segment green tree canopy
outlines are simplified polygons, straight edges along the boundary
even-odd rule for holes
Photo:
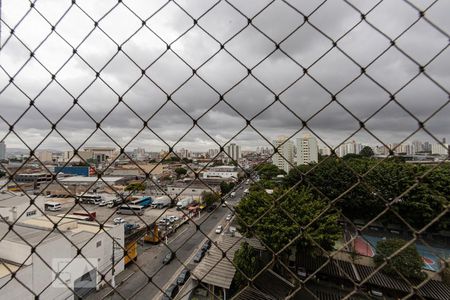
[[[221,194],[224,195],[228,193],[235,187],[235,183],[231,182],[228,183],[224,181],[223,180],[220,184]]]
[[[182,175],[186,175],[187,174],[187,170],[186,169],[182,167],[179,167],[175,169],[175,173],[176,173],[178,178],[182,176]]]
[[[220,201],[220,195],[219,195],[216,193],[204,191],[201,195],[202,196],[202,200],[205,205],[208,206],[212,205],[212,204]]]
[[[265,179],[269,180],[277,176],[277,175],[286,174],[283,170],[280,169],[276,166],[270,163],[264,163],[262,164],[261,164],[256,167],[256,171],[257,171],[261,179]]]
[[[134,192],[139,191],[145,191],[146,185],[143,183],[131,183],[125,187],[125,191],[132,191]]]
[[[306,188],[298,190],[293,190],[285,195],[286,190],[282,189],[276,189],[272,195],[267,194],[264,190],[257,190],[251,191],[249,195],[240,201],[236,209],[237,215],[239,216],[238,221],[243,233],[248,237],[255,236],[259,238],[274,251],[280,250],[287,244],[294,240],[293,245],[300,247],[313,247],[315,243],[328,250],[332,249],[336,240],[340,237],[341,229],[337,224],[338,216],[336,212],[332,211],[328,211],[319,217],[319,215],[327,209],[327,203],[319,198],[314,197],[310,190]],[[314,218],[318,218],[310,226],[306,227]],[[258,219],[259,219],[251,228],[247,225],[253,224]],[[273,202],[280,198],[279,203]]]
[[[423,261],[414,244],[411,244],[390,259],[387,265],[382,268],[382,271],[388,274],[394,275],[398,275],[398,272],[404,276],[410,278],[422,278],[423,274],[421,270],[423,265]],[[377,266],[381,265],[386,258],[390,256],[401,248],[406,244],[406,241],[399,239],[388,239],[377,242],[376,253],[374,260]]]
[[[360,152],[359,154],[364,157],[370,157],[374,156],[374,153],[371,147],[367,146],[365,146]]]
[[[245,241],[236,252],[234,256],[233,261],[237,268],[236,273],[234,279],[238,286],[245,284],[247,282],[247,278],[251,279],[264,267],[263,262],[259,255],[258,251],[252,247]]]
[[[289,174],[284,179],[284,185],[286,189],[298,183],[298,189],[308,186],[317,197],[325,196],[331,200],[338,198],[337,206],[348,217],[352,219],[359,219],[363,216],[366,220],[370,220],[384,210],[387,204],[401,195],[401,199],[391,208],[401,215],[409,224],[418,229],[423,227],[444,211],[449,202],[450,196],[450,164],[444,164],[438,167],[427,166],[405,163],[396,159],[389,159],[381,162],[360,156],[360,158],[345,160],[334,157],[330,157],[324,160],[316,166],[300,166],[291,170]],[[450,230],[450,219],[441,217],[432,227],[436,230]],[[386,215],[379,221],[391,223],[393,219]],[[425,177],[421,178],[431,167],[433,172],[428,172]],[[410,192],[404,194],[405,190]]]

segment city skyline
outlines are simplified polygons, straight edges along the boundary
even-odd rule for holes
[[[91,31],[94,22],[78,9],[72,9],[55,29],[68,43],[54,33],[37,49],[35,54],[15,78],[13,86],[8,80],[30,57],[30,49],[34,50],[51,30],[49,24],[35,13],[27,19],[27,26],[19,26],[14,33],[25,45],[21,43],[6,30],[2,30],[2,68],[0,82],[2,116],[8,123],[0,121],[0,140],[6,137],[6,143],[15,148],[24,148],[16,133],[33,148],[49,135],[40,147],[61,149],[70,147],[56,131],[51,132],[51,125],[37,109],[54,123],[70,108],[70,112],[55,127],[76,148],[93,132],[90,143],[108,146],[115,144],[95,126],[101,120],[101,128],[123,147],[137,134],[132,146],[164,145],[163,140],[172,145],[193,125],[192,116],[206,133],[196,127],[183,138],[180,147],[193,147],[200,143],[209,148],[214,144],[208,135],[223,144],[236,136],[243,148],[266,143],[262,137],[270,139],[280,134],[293,135],[306,120],[310,130],[333,146],[349,138],[360,127],[360,123],[376,113],[364,126],[385,143],[399,143],[418,128],[418,121],[425,121],[425,128],[440,140],[450,129],[449,106],[443,106],[448,100],[448,93],[433,82],[445,88],[450,78],[448,51],[428,63],[449,40],[425,21],[417,23],[391,47],[388,40],[396,38],[417,14],[400,1],[385,1],[368,15],[368,20],[385,33],[385,38],[363,22],[336,44],[363,67],[382,52],[387,51],[364,71],[386,90],[360,72],[360,67],[334,48],[329,38],[335,40],[360,21],[360,14],[345,4],[328,1],[308,21],[329,36],[320,35],[308,22],[292,35],[287,34],[302,22],[286,3],[276,2],[268,11],[254,19],[252,25],[241,32],[220,51],[220,44],[196,26],[171,45],[193,21],[172,2],[157,13],[148,25],[164,38],[164,43],[146,28],[121,5],[99,22],[98,26],[119,43],[123,43],[121,50],[103,33],[96,30],[77,50],[74,56],[71,50]],[[198,24],[208,30],[222,43],[247,25],[247,20],[229,5],[221,1]],[[5,1],[2,10],[3,29],[17,21],[29,7],[28,3]],[[62,1],[49,1],[36,4],[37,9],[46,11],[46,17],[54,23],[70,3]],[[447,26],[445,12],[450,9],[448,2],[441,2],[426,12],[439,26]],[[79,5],[96,19],[109,9],[109,4],[80,1]],[[185,3],[186,10],[198,17],[213,5],[206,3]],[[253,17],[262,4],[252,4],[233,1],[237,8]],[[158,3],[140,3],[139,11],[142,18],[156,11]],[[419,66],[400,52],[397,46],[420,64],[427,64],[426,75],[418,74]],[[367,133],[360,133],[358,139],[367,145],[377,141]],[[36,104],[16,123],[19,116],[29,105],[31,99]],[[411,138],[433,139],[421,130]],[[370,4],[355,3],[362,12],[368,11]],[[143,122],[158,111],[141,133]],[[142,74],[141,68],[147,68],[159,55],[163,56]],[[273,42],[259,33],[255,27],[265,31]],[[69,24],[74,19],[81,20],[75,28]],[[14,123],[14,132],[7,135],[9,126]],[[307,13],[312,8],[305,4],[301,9]],[[276,51],[274,42],[281,42],[280,50]],[[247,125],[245,118],[249,120],[256,131]],[[231,54],[251,70],[251,74]],[[319,62],[313,63],[321,54],[325,55]],[[187,61],[189,66],[183,63],[177,55]],[[221,96],[225,100],[214,106]],[[120,96],[123,101],[115,107]],[[156,137],[149,129],[157,133],[161,138]],[[394,94],[396,102],[389,102]],[[74,98],[78,104],[72,107]],[[198,69],[193,76],[192,68]],[[279,26],[270,26],[277,21]],[[440,112],[433,115],[442,106]]]

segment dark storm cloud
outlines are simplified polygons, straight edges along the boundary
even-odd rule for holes
[[[55,29],[66,41],[54,34],[36,51],[35,56],[18,74],[14,82],[26,95],[10,84],[0,95],[1,116],[10,123],[14,122],[28,106],[30,99],[53,123],[70,110],[56,128],[74,144],[79,145],[96,129],[95,122],[102,122],[102,127],[117,143],[124,145],[143,128],[143,120],[149,120],[148,126],[170,144],[177,142],[193,125],[192,117],[214,139],[223,144],[243,130],[234,140],[245,147],[267,145],[261,134],[270,141],[278,135],[292,135],[301,128],[302,120],[307,120],[312,131],[331,144],[337,145],[358,130],[360,122],[344,110],[349,109],[357,118],[367,122],[367,128],[385,142],[395,142],[404,138],[417,128],[417,121],[395,103],[391,103],[372,117],[390,98],[389,94],[396,94],[396,100],[420,120],[425,120],[448,100],[450,50],[446,50],[426,66],[427,74],[440,84],[440,88],[422,74],[403,88],[418,72],[418,66],[389,43],[418,17],[418,13],[402,1],[385,1],[368,14],[367,20],[382,31],[384,35],[363,22],[344,37],[339,38],[361,20],[359,13],[342,1],[329,0],[309,17],[309,21],[291,35],[292,30],[304,22],[303,16],[292,9],[291,5],[308,16],[322,1],[276,1],[260,14],[254,17],[269,1],[231,1],[243,14],[221,1],[197,23],[214,38],[196,26],[177,41],[178,36],[194,25],[193,20],[172,2],[147,21],[152,33],[120,3],[108,16],[102,18],[117,2],[76,1],[95,20],[100,20],[99,27],[83,43],[78,45],[94,27],[93,21],[74,6]],[[420,64],[426,64],[449,43],[447,37],[422,20],[396,41],[399,48]],[[29,51],[13,36],[0,52],[2,67],[8,74],[1,72],[0,87],[8,86],[8,76],[13,76],[30,56]],[[36,146],[50,130],[50,123],[33,108],[16,124],[17,134]],[[33,11],[16,30],[17,37],[31,49],[35,49],[50,31],[51,26]],[[70,6],[70,1],[37,1],[36,7],[54,24]],[[201,130],[196,127],[176,145],[204,150],[216,144]],[[24,1],[5,1],[1,19],[13,27],[29,7]],[[441,12],[450,10],[450,3],[441,1],[426,11],[427,17],[445,31],[450,29],[448,18]],[[123,1],[144,20],[156,12],[165,1]],[[144,129],[130,146],[143,146],[156,151],[165,144],[148,129]],[[448,134],[449,122],[444,110],[426,123],[432,133],[442,137]],[[179,1],[187,12],[197,18],[214,5],[215,1]],[[46,148],[69,148],[55,132],[44,143]],[[110,139],[98,131],[88,143],[113,145]],[[364,13],[370,10],[376,2],[349,1]],[[360,132],[355,136],[362,142],[377,143],[370,135]],[[11,135],[6,142],[11,145],[24,146]],[[252,24],[231,40],[228,40],[248,24],[247,18],[253,18]],[[422,9],[432,2],[412,1]],[[7,125],[1,121],[2,138],[7,132]],[[247,126],[245,119],[252,119],[252,124],[258,132]],[[51,80],[51,72],[58,82],[53,82],[42,92]],[[338,40],[339,49],[333,47],[331,39]],[[360,74],[360,66],[365,67],[368,76]],[[2,30],[2,42],[10,34]],[[331,102],[331,94],[337,94],[337,102]],[[253,25],[270,37],[271,41],[258,31]],[[281,100],[272,105],[276,94]],[[221,93],[228,104],[219,101]],[[220,49],[220,43],[225,43],[226,51]],[[79,104],[71,109],[75,97]],[[167,51],[166,44],[172,43],[171,50]],[[275,43],[280,43],[281,50],[276,50]],[[386,54],[375,60],[387,48]],[[120,95],[124,103],[117,104]],[[118,44],[123,51],[117,54]],[[193,76],[192,68],[199,69]],[[71,52],[77,46],[77,55]],[[308,74],[304,74],[303,68],[308,68]],[[101,72],[96,80],[95,72]]]

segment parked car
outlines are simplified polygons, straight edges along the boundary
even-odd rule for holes
[[[223,230],[223,226],[221,225],[219,225],[216,229],[216,231],[215,229],[216,234],[220,234]]]
[[[225,201],[222,203],[222,207],[227,207],[228,203],[229,202]]]
[[[178,292],[179,292],[179,288],[177,284],[171,284],[164,292],[162,299],[163,300],[169,300],[174,299]]]
[[[299,267],[297,271],[297,275],[301,278],[303,279],[307,277],[307,273],[305,268],[301,267]]]
[[[195,256],[194,256],[193,260],[195,263],[199,263],[201,261],[204,256],[205,252],[203,250],[199,250]]]
[[[228,214],[226,218],[226,221],[230,221],[232,218],[232,214]]]
[[[209,206],[208,205],[207,212],[211,212],[215,210],[217,207],[217,205],[215,204],[213,204]]]
[[[108,203],[108,201],[104,200],[102,200],[99,204],[100,207],[106,206]]]
[[[233,197],[237,196],[236,195],[236,192],[231,192],[230,196]]]
[[[180,219],[178,218],[180,217],[174,216],[170,216],[166,217],[167,221],[168,219],[170,223],[172,223]]]
[[[170,223],[169,219],[165,218],[163,218],[159,220],[158,223],[160,225],[168,225],[166,226],[170,225]]]
[[[163,264],[165,265],[170,263],[172,261],[174,257],[174,253],[172,252],[170,252],[166,254],[163,260]]]
[[[115,218],[114,218],[113,222],[115,223],[113,224],[121,224],[126,222],[123,218],[119,217]]]
[[[190,275],[190,271],[188,269],[184,269],[180,274],[177,279],[177,283],[178,285],[182,285],[186,282]]]
[[[210,249],[212,243],[211,240],[208,239],[203,245],[201,249],[202,250],[205,252]]]

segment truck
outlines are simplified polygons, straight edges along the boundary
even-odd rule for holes
[[[166,196],[160,196],[155,199],[152,204],[152,208],[156,208],[161,209],[166,207],[170,207],[171,203],[171,201],[170,197]]]
[[[177,209],[180,210],[187,208],[190,204],[194,201],[192,197],[186,197],[177,202]]]

